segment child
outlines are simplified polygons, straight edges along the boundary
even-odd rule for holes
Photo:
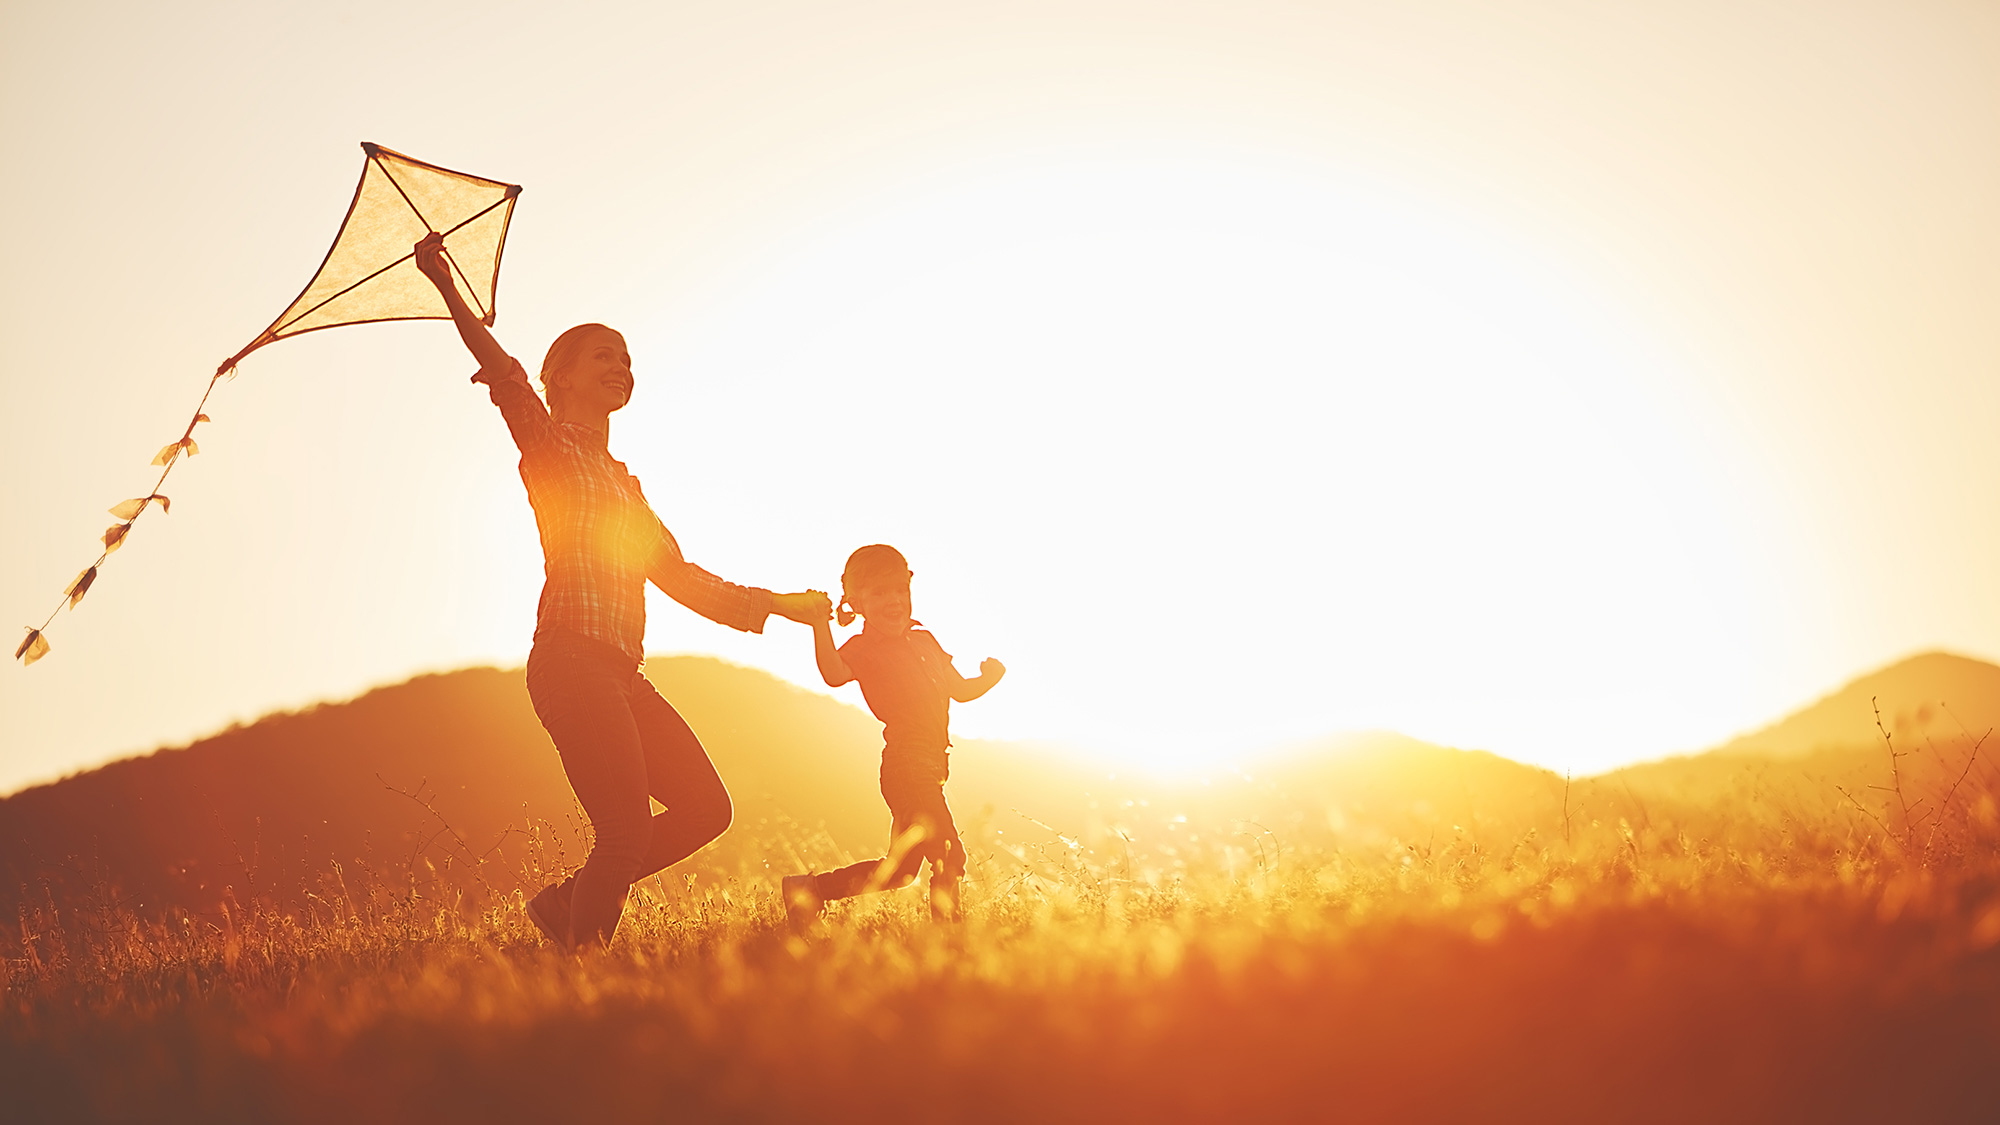
[[[963,678],[931,633],[912,627],[909,567],[895,548],[877,543],[853,552],[843,571],[839,624],[850,624],[857,613],[866,621],[863,629],[836,649],[827,620],[814,622],[816,661],[825,683],[832,688],[858,679],[870,711],[884,723],[884,746],[880,778],[881,791],[893,816],[889,855],[825,873],[789,876],[781,881],[788,917],[795,926],[815,918],[825,901],[911,885],[925,860],[931,863],[930,905],[933,918],[955,921],[962,917],[957,885],[965,870],[964,850],[941,787],[948,776],[948,718],[950,701],[968,702],[984,695],[1006,672],[996,659],[983,660],[977,678]]]

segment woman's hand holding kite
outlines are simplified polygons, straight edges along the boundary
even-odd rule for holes
[[[481,374],[498,375],[514,362],[493,336],[486,324],[471,308],[459,291],[453,277],[453,266],[446,253],[443,235],[434,232],[427,235],[415,245],[414,254],[417,268],[437,289],[463,342],[481,366]],[[477,374],[474,381],[482,381]]]

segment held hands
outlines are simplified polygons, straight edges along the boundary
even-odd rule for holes
[[[434,232],[427,235],[415,245],[415,258],[417,267],[421,273],[442,291],[454,288],[450,263],[444,258],[444,240],[442,234]]]
[[[831,616],[833,607],[829,596],[824,592],[813,590],[772,595],[772,612],[798,623],[812,625],[828,620]]]

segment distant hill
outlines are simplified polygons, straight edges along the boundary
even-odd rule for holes
[[[0,918],[25,900],[88,904],[107,896],[147,913],[177,909],[212,913],[229,897],[297,905],[330,895],[335,871],[347,896],[483,885],[504,891],[574,865],[583,854],[581,813],[528,701],[520,669],[479,668],[421,677],[347,701],[269,717],[178,749],[162,750],[0,799]],[[1300,748],[1252,777],[1230,774],[1179,785],[1107,771],[1058,747],[964,739],[954,750],[949,796],[969,839],[990,837],[989,858],[1004,869],[1020,849],[1051,847],[1170,868],[1188,847],[1234,846],[1272,862],[1280,850],[1321,846],[1335,833],[1364,830],[1370,839],[1487,830],[1501,836],[1522,830],[1524,804],[1547,803],[1558,778],[1490,755],[1447,750],[1391,735],[1353,737]],[[880,854],[888,818],[877,790],[880,725],[862,709],[795,687],[762,672],[696,656],[650,659],[647,672],[701,736],[736,801],[736,828],[682,870],[774,882],[779,874]]]
[[[347,701],[271,716],[194,743],[113,764],[0,799],[0,917],[8,917],[23,894],[72,902],[107,892],[141,909],[213,909],[225,894],[299,902],[339,863],[348,879],[388,886],[440,867],[447,882],[485,881],[507,890],[522,862],[535,858],[555,867],[581,856],[581,818],[552,746],[530,707],[521,669],[481,668],[421,677]],[[797,818],[807,827],[853,843],[880,833],[870,765],[879,727],[857,710],[754,671],[703,658],[649,660],[648,671],[702,736],[737,800],[739,824]]]
[[[1929,816],[1963,779],[1952,815],[1964,816],[1972,800],[2000,789],[2000,772],[1993,763],[2000,745],[1985,737],[2000,725],[2000,666],[1946,653],[1924,653],[1861,677],[1784,719],[1704,753],[1629,766],[1592,780],[1602,788],[1631,800],[1671,801],[1713,809],[1744,801],[1789,808],[1805,819],[1833,807],[1872,826],[1901,825],[1899,807],[1907,800],[1918,819]],[[1892,771],[1889,746],[1892,742],[1898,755]]]
[[[1725,839],[1733,810],[1754,801],[1820,816],[1858,794],[1881,816],[1889,771],[1868,699],[1880,698],[1911,798],[1936,796],[1962,770],[1971,746],[1950,715],[1981,732],[2000,719],[2000,668],[1959,657],[1929,653],[1862,678],[1789,718],[1710,752],[1571,780],[1488,753],[1447,749],[1388,733],[1347,736],[1289,747],[1249,771],[1176,784],[1108,770],[1059,746],[967,740],[954,747],[949,795],[979,870],[996,879],[1052,857],[1145,878],[1167,874],[1198,852],[1229,863],[1268,864],[1319,851],[1426,855],[1443,848],[1504,849],[1565,836],[1578,826],[1626,824],[1642,835],[1655,816]],[[300,907],[332,897],[530,887],[581,860],[584,820],[526,695],[521,669],[480,668],[416,678],[354,699],[281,715],[0,799],[0,919],[26,904],[86,905],[109,898],[149,914],[178,910],[212,913],[231,898]],[[880,854],[888,820],[876,786],[880,726],[862,709],[717,659],[676,657],[649,660],[646,671],[702,737],[736,802],[736,828],[673,874],[769,885],[782,874]],[[1974,776],[1990,792],[1999,777],[1982,758]]]
[[[2000,725],[2000,666],[1948,653],[1932,652],[1912,657],[1857,679],[1811,705],[1771,725],[1715,748],[1714,753],[1800,759],[1816,752],[1880,746],[1881,736],[1876,726],[1876,704],[1884,726],[1900,742],[1914,750],[1926,739],[1956,741],[1969,732],[1973,737]]]

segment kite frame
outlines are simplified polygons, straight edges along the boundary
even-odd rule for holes
[[[508,208],[494,249],[493,308],[487,308],[467,276],[447,248],[444,255],[482,315],[482,322],[491,328],[496,318],[499,271],[511,222],[511,206],[523,190],[520,184],[506,184],[424,161],[373,142],[362,141],[361,145],[367,158],[347,210],[325,255],[297,296],[262,333],[218,368],[217,375],[227,372],[253,351],[276,340],[350,324],[322,325],[301,329],[281,337],[274,332],[288,317],[295,322],[414,257],[414,251],[375,270],[292,317],[293,307],[310,291],[335,252],[361,200],[371,164],[380,171],[429,233],[449,235],[504,206]],[[382,158],[385,154],[414,166],[461,178],[503,187],[503,197],[443,232],[437,231],[413,201]],[[368,323],[398,321],[450,319],[446,316],[407,316],[374,318]]]

